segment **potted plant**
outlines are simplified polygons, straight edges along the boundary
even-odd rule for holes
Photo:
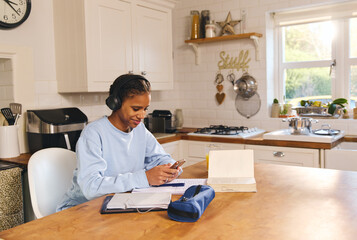
[[[347,99],[343,98],[340,98],[336,99],[328,104],[328,113],[332,115],[337,115],[335,114],[341,115],[340,110],[345,108],[344,104],[348,104],[348,103]]]
[[[280,112],[280,105],[278,99],[275,98],[273,101],[271,112],[271,117],[274,118],[279,118]]]

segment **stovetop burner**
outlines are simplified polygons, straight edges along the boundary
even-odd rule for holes
[[[237,127],[222,125],[210,125],[210,127],[200,128],[202,129],[196,129],[198,130],[194,133],[208,134],[213,135],[236,135],[243,132],[248,130],[248,127],[244,127],[244,126]]]

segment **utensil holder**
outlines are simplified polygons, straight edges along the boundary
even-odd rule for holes
[[[9,126],[0,126],[0,158],[11,158],[18,157],[20,154],[19,144],[18,133],[18,125],[11,125]]]

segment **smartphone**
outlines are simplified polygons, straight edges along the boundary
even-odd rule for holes
[[[185,159],[181,159],[183,160],[176,161],[170,168],[172,169],[176,169],[183,165],[186,161]]]

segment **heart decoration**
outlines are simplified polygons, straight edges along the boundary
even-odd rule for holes
[[[219,93],[221,93],[223,89],[223,85],[222,84],[218,84],[216,87],[216,89],[217,89]]]
[[[222,105],[223,100],[224,101],[226,94],[224,93],[218,92],[220,93],[216,93],[216,99],[220,106],[221,103]]]

